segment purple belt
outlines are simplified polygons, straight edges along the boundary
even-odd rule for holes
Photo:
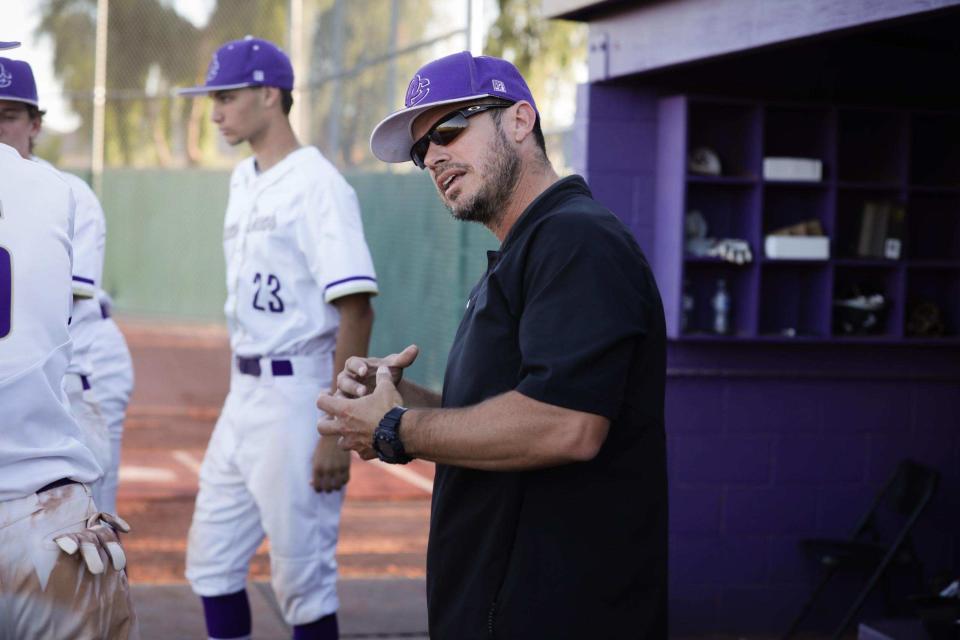
[[[262,374],[260,358],[238,356],[236,359],[239,372],[244,374],[258,377]],[[273,376],[293,376],[293,371],[292,361],[283,359],[271,360],[271,372]]]

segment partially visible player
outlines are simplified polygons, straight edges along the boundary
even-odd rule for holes
[[[124,336],[111,315],[112,299],[101,287],[96,294],[101,312],[101,321],[94,323],[94,333],[91,354],[92,375],[91,384],[97,405],[106,425],[110,440],[110,465],[105,471],[100,492],[102,510],[111,513],[115,513],[124,422],[127,408],[134,385],[134,374],[132,358]]]
[[[265,534],[269,538],[272,582],[284,618],[294,629],[294,639],[330,639],[338,637],[335,551],[344,486],[349,474],[350,456],[337,448],[335,439],[319,438],[315,426],[320,416],[313,394],[333,386],[333,371],[340,370],[348,357],[367,352],[373,317],[369,301],[377,286],[355,192],[314,146],[300,146],[287,117],[292,105],[293,69],[287,56],[270,42],[250,37],[225,44],[213,55],[205,85],[182,92],[213,97],[213,120],[229,144],[249,143],[254,155],[241,162],[233,172],[223,238],[227,270],[226,314],[234,359],[230,391],[209,443],[200,473],[200,486],[188,542],[186,574],[195,592],[202,597],[209,638],[249,638],[251,622],[245,587],[250,561]]]
[[[61,386],[72,349],[67,327],[72,309],[72,247],[75,204],[71,189],[55,171],[22,158],[17,150],[0,142],[0,408],[0,599],[0,638],[79,638],[86,639],[139,637],[124,571],[125,558],[114,528],[130,530],[121,520],[99,512],[87,485],[103,474],[69,408]],[[0,109],[0,131],[19,121]],[[9,73],[0,66],[0,79]]]
[[[91,448],[105,472],[105,478],[91,484],[97,504],[105,511],[114,512],[117,470],[123,417],[129,392],[118,397],[110,385],[98,388],[93,362],[94,358],[128,367],[132,379],[132,367],[125,344],[118,344],[110,331],[112,323],[105,326],[99,298],[105,243],[105,218],[99,201],[86,182],[72,174],[61,171],[61,176],[71,187],[77,204],[73,248],[74,259],[73,284],[75,303],[70,328],[74,351],[64,382],[74,415],[85,431]],[[30,65],[23,61],[0,58],[4,76],[0,86],[0,112],[4,119],[4,125],[0,130],[0,141],[15,147],[24,158],[45,162],[32,155],[36,138],[41,133],[44,111],[40,109],[35,81]],[[105,332],[113,347],[98,346],[98,335]],[[110,412],[105,412],[100,400],[105,400]]]

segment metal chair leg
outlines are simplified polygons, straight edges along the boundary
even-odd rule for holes
[[[797,630],[804,619],[808,616],[820,594],[837,571],[837,567],[831,567],[824,575],[819,583],[808,598],[788,629],[781,638],[781,640],[788,640]]]

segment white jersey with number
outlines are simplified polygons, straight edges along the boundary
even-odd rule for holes
[[[377,294],[377,283],[370,254],[364,238],[359,206],[354,190],[315,147],[301,147],[265,172],[259,173],[252,157],[242,162],[233,172],[224,231],[224,246],[227,269],[227,298],[225,309],[234,354],[246,357],[300,355],[334,351],[339,315],[330,301],[356,293]]]
[[[67,478],[90,483],[102,474],[70,412],[61,386],[72,350],[67,325],[72,307],[72,248],[74,199],[69,187],[57,173],[35,162],[23,160],[13,148],[0,143],[0,444],[0,500],[19,499],[58,479]]]
[[[106,228],[104,212],[95,194],[88,184],[78,176],[58,170],[44,160],[34,157],[34,160],[56,170],[72,190],[76,204],[73,240],[73,268],[72,279],[75,302],[69,330],[73,345],[73,354],[66,373],[92,376],[93,343],[97,332],[95,326],[102,318],[97,292],[101,284],[105,248]]]

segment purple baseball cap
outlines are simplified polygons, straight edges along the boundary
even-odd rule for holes
[[[0,57],[0,100],[21,102],[39,107],[35,80],[30,66],[27,62]]]
[[[474,57],[469,51],[463,51],[433,61],[421,67],[411,80],[407,90],[404,108],[388,116],[378,124],[371,135],[370,146],[374,155],[382,161],[395,163],[411,161],[410,152],[414,142],[412,131],[413,121],[423,112],[439,105],[462,102],[487,97],[495,97],[515,102],[526,101],[536,110],[536,105],[527,84],[516,67],[506,60],[485,56]]]
[[[288,90],[293,89],[294,79],[293,69],[289,58],[276,45],[268,41],[247,35],[244,39],[227,42],[215,52],[208,67],[205,85],[180,89],[176,92],[181,95],[192,95],[205,94],[212,91],[234,89],[255,86],[270,86]]]
[[[0,41],[0,50],[13,49],[19,47],[21,43],[19,42],[8,42]]]

